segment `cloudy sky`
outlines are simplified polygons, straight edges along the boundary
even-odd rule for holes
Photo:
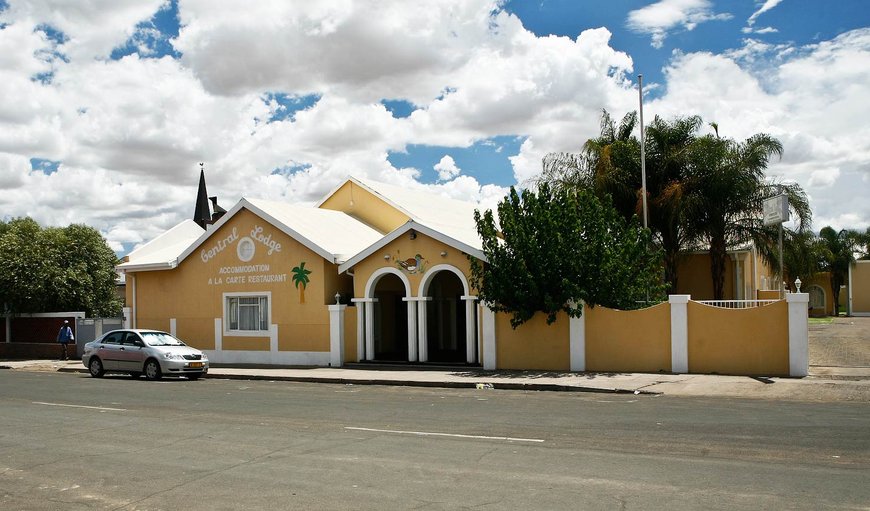
[[[696,114],[719,124],[720,134],[739,139],[765,131],[784,143],[785,156],[770,167],[769,175],[801,183],[812,199],[815,230],[827,225],[865,229],[870,221],[870,13],[866,0],[661,0],[657,1],[495,0],[345,0],[246,2],[223,0],[0,0],[0,217],[30,216],[44,225],[88,224],[100,230],[120,255],[193,214],[200,162],[204,162],[209,190],[227,210],[242,196],[312,203],[350,174],[413,187],[428,187],[440,193],[492,207],[508,188],[540,173],[542,156],[551,151],[575,151],[597,131],[602,108],[618,117],[638,107],[636,74],[644,73],[644,119]]]

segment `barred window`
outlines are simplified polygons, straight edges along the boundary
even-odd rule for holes
[[[268,296],[228,296],[226,306],[229,331],[257,332],[269,330],[269,309]]]

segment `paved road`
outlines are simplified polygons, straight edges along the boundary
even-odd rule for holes
[[[870,505],[870,419],[866,403],[816,403],[564,393],[303,384],[283,382],[222,380],[146,382],[122,377],[99,380],[71,373],[1,371],[0,388],[0,509],[412,509],[867,509]]]
[[[809,359],[812,373],[812,366],[856,367],[870,368],[870,317],[839,317],[833,319],[831,324],[815,323],[809,325]]]

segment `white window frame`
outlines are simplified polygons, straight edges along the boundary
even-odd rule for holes
[[[272,295],[271,291],[264,291],[260,292],[233,292],[223,293],[222,297],[223,323],[224,336],[231,337],[269,337],[270,335],[272,320]],[[241,297],[266,297],[267,303],[267,330],[231,330],[230,325],[229,298],[238,298]]]

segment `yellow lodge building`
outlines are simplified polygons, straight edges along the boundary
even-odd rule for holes
[[[484,259],[472,217],[475,205],[359,178],[349,178],[312,208],[265,200],[244,198],[205,230],[193,220],[185,221],[130,253],[119,267],[127,276],[125,321],[130,327],[165,330],[207,353],[213,362],[289,365],[339,366],[348,361],[372,360],[475,364],[480,362],[476,296],[469,286],[470,265],[468,256]]]

